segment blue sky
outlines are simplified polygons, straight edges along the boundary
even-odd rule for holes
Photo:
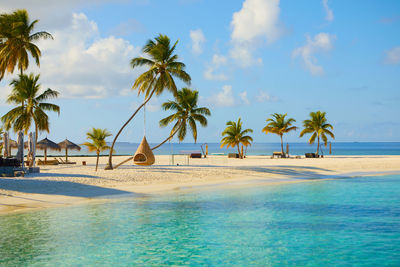
[[[144,98],[129,89],[142,69],[132,70],[129,66],[130,59],[140,54],[140,49],[146,41],[160,33],[166,34],[173,40],[179,40],[177,51],[192,78],[192,88],[200,91],[200,105],[209,107],[212,112],[207,129],[199,129],[198,142],[218,142],[227,121],[242,118],[245,127],[254,129],[254,142],[279,142],[279,137],[260,132],[271,113],[286,113],[297,120],[296,125],[300,127],[311,111],[326,110],[328,120],[333,124],[336,141],[400,141],[400,33],[400,1],[365,1],[313,0],[306,1],[262,0],[176,0],[166,1],[144,0],[37,1],[33,4],[26,0],[18,0],[0,4],[0,11],[6,12],[19,8],[26,8],[33,19],[41,19],[36,30],[48,30],[56,39],[38,42],[42,52],[40,70],[32,64],[30,71],[40,74],[43,87],[61,91],[61,98],[53,101],[61,106],[61,115],[50,114],[51,134],[42,133],[41,137],[47,136],[56,141],[66,138],[81,143],[90,127],[106,128],[114,134]],[[170,128],[160,129],[157,122],[169,114],[159,109],[162,102],[173,97],[167,92],[146,107],[147,137],[150,142],[160,141],[167,136]],[[143,115],[139,114],[120,137],[119,141],[139,142],[143,134]],[[4,115],[11,107],[4,102],[10,89],[8,85],[13,76],[9,74],[0,84],[0,113]],[[290,142],[306,142],[307,138],[298,139],[299,131],[287,135],[286,140]],[[194,141],[189,134],[185,142]]]

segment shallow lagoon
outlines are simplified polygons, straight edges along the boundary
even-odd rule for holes
[[[275,265],[320,266],[339,265],[400,266],[400,175],[325,180],[287,184],[229,188],[219,187],[214,189],[171,193],[102,204],[96,204],[44,210],[20,214],[0,216],[0,265],[130,265],[134,264],[159,265],[259,265],[266,266]]]

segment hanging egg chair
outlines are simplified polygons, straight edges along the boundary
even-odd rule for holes
[[[149,166],[154,164],[155,162],[155,158],[153,153],[147,141],[145,136],[144,136],[135,154],[133,159],[133,163],[137,165]]]

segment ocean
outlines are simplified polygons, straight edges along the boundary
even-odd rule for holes
[[[400,155],[400,142],[332,142],[332,155]],[[201,143],[167,143],[154,151],[154,154],[159,155],[181,154],[193,152],[201,152]],[[247,155],[270,155],[275,151],[280,151],[281,147],[280,143],[253,143],[247,150]],[[310,145],[306,143],[289,143],[289,155],[303,155],[306,153],[316,151],[316,144]],[[118,142],[115,147],[116,152],[115,155],[133,155],[139,145],[138,143]],[[208,150],[209,154],[220,154],[237,153],[237,148],[231,149],[221,148],[219,143],[208,143]],[[83,146],[81,151],[69,151],[68,155],[95,155],[95,152],[88,152],[86,148]],[[65,151],[58,152],[50,151],[47,154],[51,156],[56,155],[65,155]],[[322,145],[322,154],[329,155],[329,145],[326,147]],[[150,143],[150,147],[157,145],[156,143]],[[38,150],[38,155],[43,155],[42,151]],[[108,155],[108,152],[103,152],[102,155]],[[284,149],[286,152],[286,143],[284,143]]]

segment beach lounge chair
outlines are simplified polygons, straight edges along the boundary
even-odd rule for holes
[[[285,158],[286,156],[284,153],[280,152],[273,152],[272,156],[270,157],[272,158],[276,158],[274,157],[281,158]]]
[[[37,165],[57,165],[59,164],[58,160],[50,160],[44,161],[40,159],[37,160]]]
[[[191,153],[190,156],[190,158],[201,158],[202,156],[202,154],[200,153]]]

